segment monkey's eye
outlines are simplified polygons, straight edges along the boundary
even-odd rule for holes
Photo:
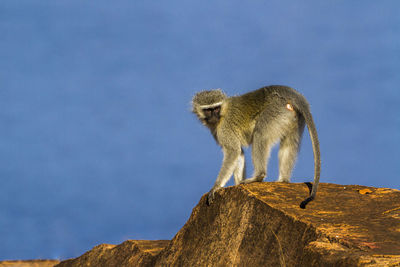
[[[205,116],[208,117],[210,117],[212,113],[212,110],[210,109],[204,109],[203,111]]]

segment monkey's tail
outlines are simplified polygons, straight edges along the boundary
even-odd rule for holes
[[[305,209],[306,205],[315,198],[320,178],[320,152],[319,141],[317,131],[307,101],[298,105],[296,105],[298,110],[303,116],[307,125],[311,140],[313,149],[314,159],[314,182],[312,188],[310,191],[310,195],[305,200],[300,203],[300,208]],[[306,183],[309,187],[310,189],[310,185]]]

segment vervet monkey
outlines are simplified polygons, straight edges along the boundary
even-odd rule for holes
[[[219,89],[199,92],[192,98],[192,110],[203,124],[209,128],[216,141],[222,148],[224,155],[222,166],[214,185],[208,194],[207,203],[211,205],[215,191],[224,186],[233,174],[235,184],[258,182],[262,182],[267,174],[267,164],[272,146],[280,140],[279,156],[279,175],[278,182],[290,182],[291,173],[295,162],[305,124],[307,124],[312,143],[314,155],[314,183],[311,190],[310,183],[310,196],[300,203],[300,207],[304,209],[308,203],[315,198],[320,176],[320,155],[319,142],[316,129],[307,100],[298,92],[291,88],[286,86],[272,85],[238,96],[229,97]],[[252,145],[252,159],[254,166],[254,176],[245,180],[245,159],[242,147]]]

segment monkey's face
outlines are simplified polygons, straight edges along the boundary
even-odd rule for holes
[[[203,117],[204,122],[203,123],[209,126],[210,126],[214,125],[218,123],[220,119],[221,106],[215,106],[217,107],[202,109],[203,115],[204,113],[204,119]]]
[[[221,108],[223,102],[227,97],[221,90],[217,89],[218,90],[203,91],[199,92],[193,97],[192,104],[193,109],[192,111],[196,114],[198,118],[205,126],[210,127],[215,127],[220,120]]]

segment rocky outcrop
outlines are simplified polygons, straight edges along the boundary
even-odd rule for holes
[[[78,258],[62,261],[57,267],[100,266],[400,266],[400,191],[392,189],[378,188],[351,185],[321,184],[315,201],[309,203],[305,210],[299,208],[299,203],[308,195],[308,188],[304,184],[264,182],[225,188],[217,192],[215,200],[211,206],[207,206],[205,195],[193,210],[189,220],[171,241],[141,241],[135,240],[127,241],[117,246],[111,245],[99,245]]]
[[[52,267],[59,263],[61,261],[55,260],[13,260],[11,261],[0,261],[0,267]]]
[[[128,240],[117,246],[108,244],[99,245],[76,259],[67,260],[62,262],[56,266],[100,266],[108,266],[112,267],[117,266],[154,266],[156,258],[155,258],[160,252],[164,248],[169,244],[169,240],[148,241],[144,240]]]

